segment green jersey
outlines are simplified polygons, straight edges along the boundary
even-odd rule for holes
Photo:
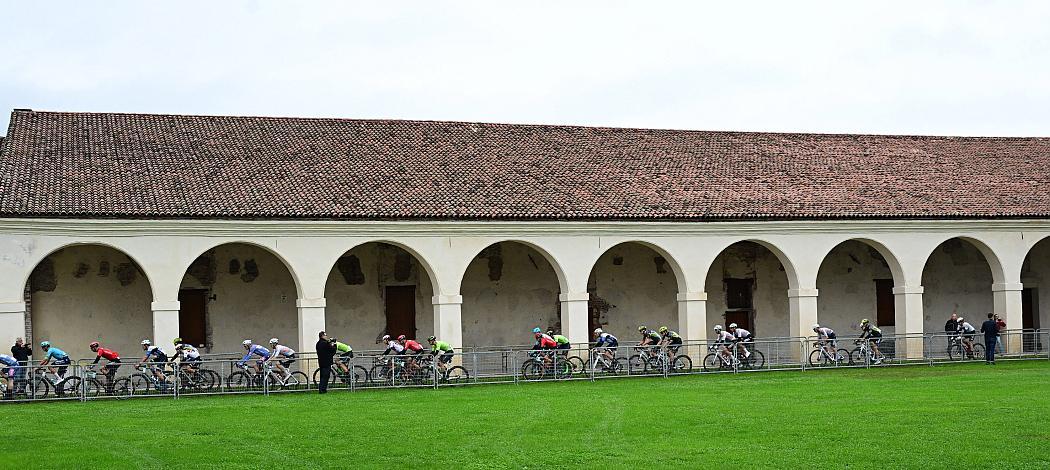
[[[340,342],[336,342],[335,347],[338,353],[345,353],[352,352],[352,348],[348,345],[344,343]]]
[[[562,335],[554,335],[553,338],[558,344],[568,344],[570,343],[568,338]]]
[[[432,352],[442,351],[449,352],[453,350],[452,346],[448,343],[443,341],[436,341],[432,347]]]

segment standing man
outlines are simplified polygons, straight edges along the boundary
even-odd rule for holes
[[[984,334],[986,359],[986,364],[995,365],[995,348],[998,336],[998,327],[992,313],[987,314],[988,319],[982,323],[980,331]]]
[[[957,312],[953,310],[953,312],[950,317],[946,322],[944,328],[945,333],[948,337],[948,343],[949,347],[951,346],[953,337],[958,334],[958,317]]]
[[[316,345],[316,350],[320,372],[320,380],[318,384],[318,389],[320,394],[326,393],[331,373],[331,369],[333,365],[336,348],[332,341],[330,341],[325,331],[319,332],[319,339]]]
[[[997,340],[997,347],[1000,349],[997,351],[1000,355],[1005,354],[1006,350],[1005,346],[1002,341],[1002,334],[1006,329],[1006,324],[1004,320],[997,314],[994,317],[998,329]]]
[[[25,386],[26,382],[25,376],[30,357],[32,353],[32,349],[25,344],[23,338],[18,337],[11,349],[12,355],[20,364],[15,370],[15,382],[14,387],[15,391],[19,391]]]

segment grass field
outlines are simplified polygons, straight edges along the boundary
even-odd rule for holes
[[[950,468],[1050,468],[1050,361],[1026,361],[989,367],[981,364],[699,376],[490,386],[435,390],[390,390],[274,396],[249,396],[5,405],[0,436],[5,455],[0,466],[59,468],[266,467],[434,468],[667,467]]]

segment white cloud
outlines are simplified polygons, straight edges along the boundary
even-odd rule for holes
[[[335,2],[180,2],[177,7],[149,2],[12,2],[4,7],[5,40],[0,45],[0,109],[19,107],[59,110],[465,120],[705,129],[982,135],[1047,135],[1050,128],[1050,28],[1050,4],[1043,2],[655,2],[397,2],[392,4]]]

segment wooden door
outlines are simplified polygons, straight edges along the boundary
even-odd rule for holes
[[[198,347],[205,347],[206,335],[206,304],[207,290],[199,289],[184,289],[179,291],[178,298],[180,303],[179,318],[179,334],[185,343],[194,345]],[[172,338],[156,338],[157,341],[170,341]]]
[[[722,326],[728,329],[728,324],[736,323],[739,327],[747,330],[753,334],[757,334],[756,333],[751,322],[752,312],[749,310],[735,310],[733,311],[727,311],[724,316],[725,318],[725,324]]]
[[[876,309],[877,313],[875,321],[878,327],[895,326],[895,298],[893,292],[893,279],[875,279],[876,289]]]
[[[396,337],[402,334],[414,339],[416,334],[415,286],[387,286],[385,290],[385,306],[387,322],[387,334]]]

